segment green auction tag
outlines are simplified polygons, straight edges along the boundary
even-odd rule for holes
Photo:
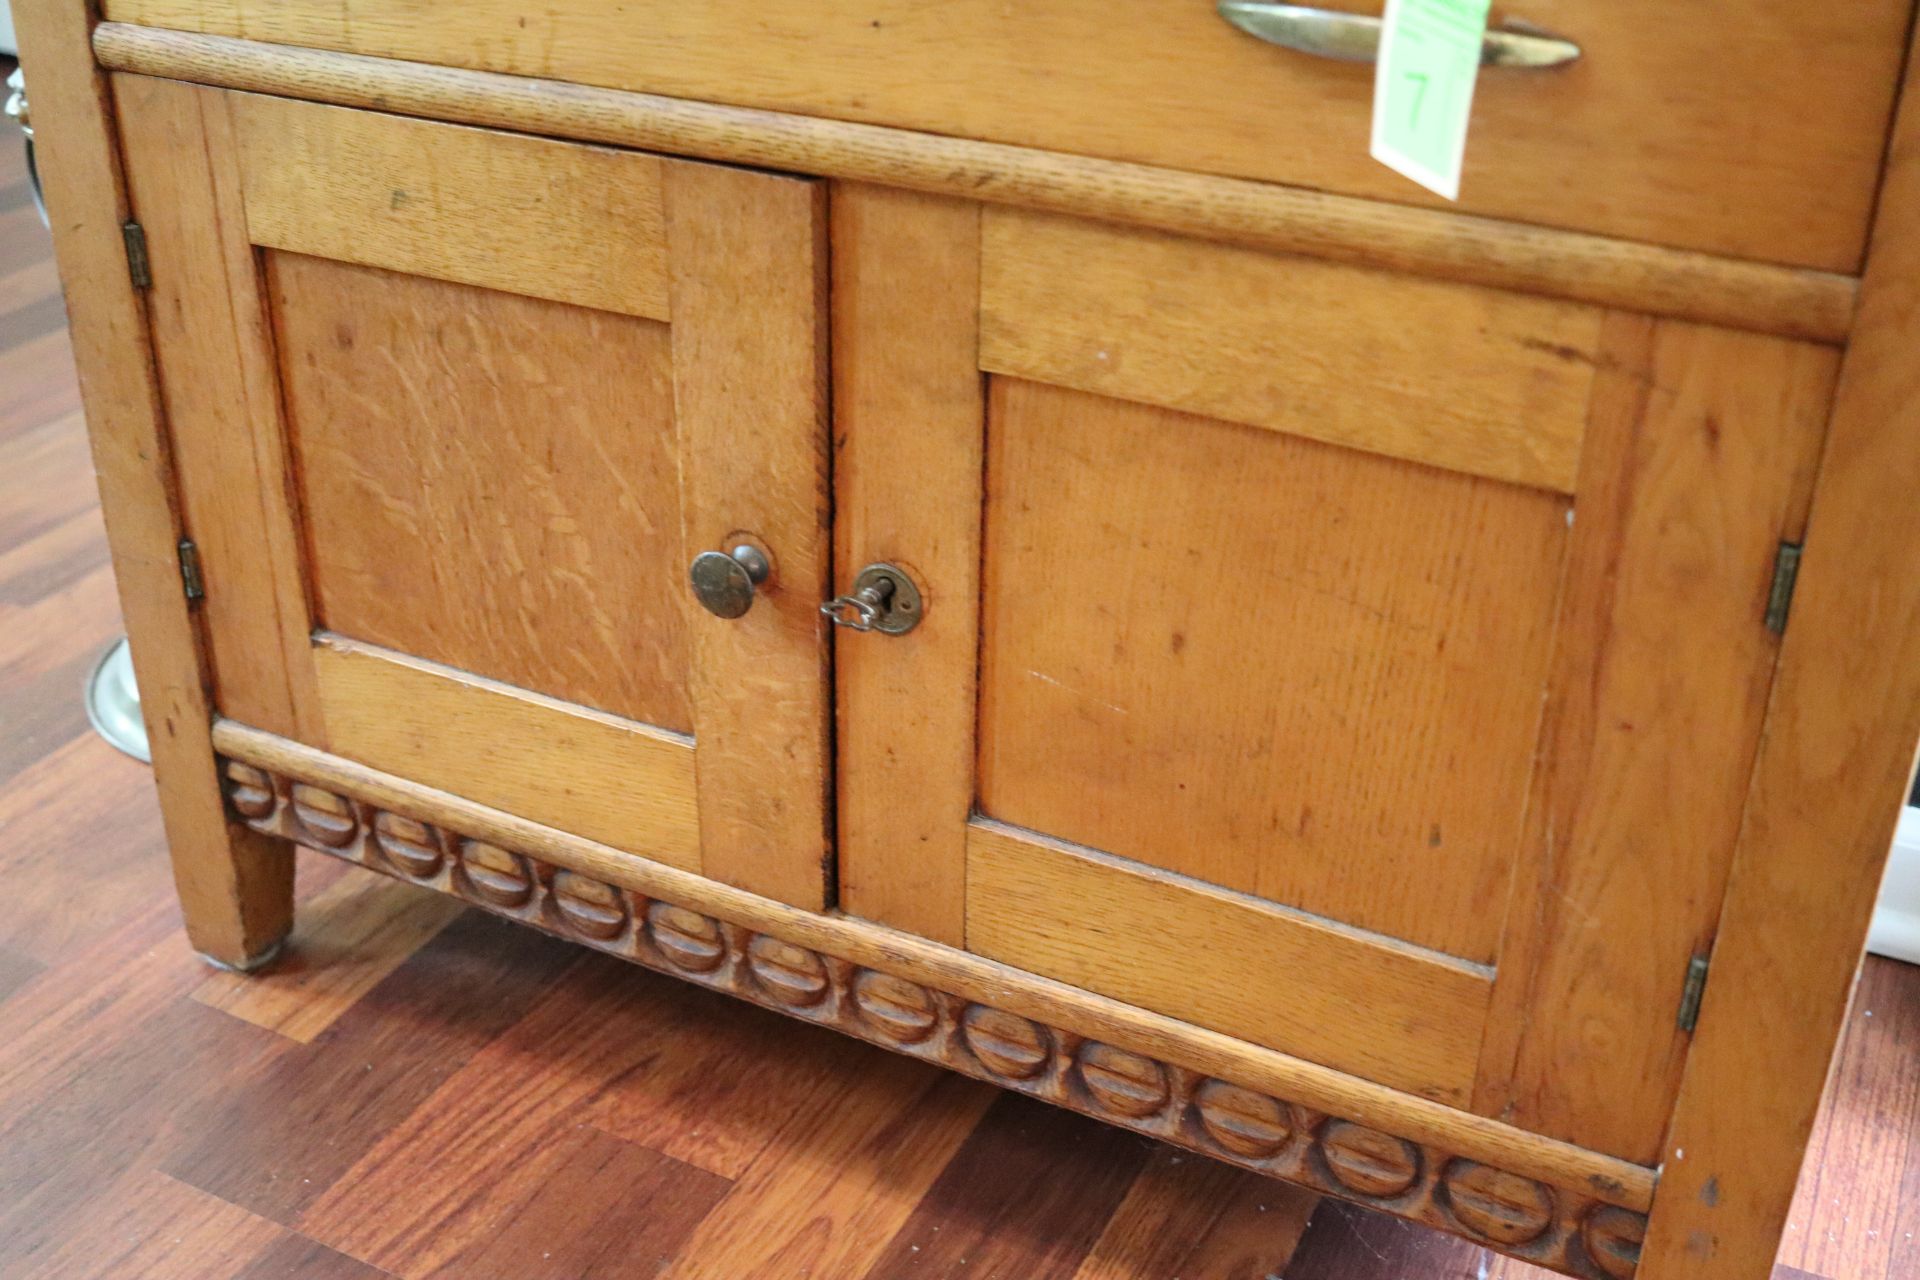
[[[1491,0],[1387,0],[1378,55],[1372,126],[1371,154],[1375,159],[1448,199],[1457,199],[1465,141]]]

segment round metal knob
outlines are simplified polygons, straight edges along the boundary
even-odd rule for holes
[[[689,569],[689,581],[695,595],[703,607],[716,616],[725,619],[734,619],[745,615],[752,605],[757,587],[767,581],[771,566],[764,552],[749,544],[739,544],[729,552],[705,551],[695,557]]]

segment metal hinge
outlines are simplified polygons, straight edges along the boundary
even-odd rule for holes
[[[137,221],[129,220],[123,224],[123,235],[131,280],[135,288],[146,289],[151,287],[152,281],[146,239],[143,227]]]
[[[196,544],[190,538],[181,538],[177,547],[180,571],[185,597],[190,602],[197,602],[205,597],[204,583]]]
[[[1776,635],[1783,633],[1786,626],[1802,554],[1802,544],[1781,542],[1778,548],[1765,615],[1765,626]]]
[[[1680,1030],[1692,1034],[1697,1024],[1709,968],[1709,956],[1702,954],[1690,958],[1676,1021]]]

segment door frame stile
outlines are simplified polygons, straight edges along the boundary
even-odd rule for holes
[[[1814,496],[1792,621],[1786,631],[1697,1029],[1669,1130],[1640,1273],[1645,1280],[1761,1280],[1770,1273],[1840,1030],[1859,972],[1864,941],[1920,733],[1920,456],[1920,369],[1912,350],[1920,328],[1920,80],[1910,56],[1862,286],[1860,308],[1844,363]]]

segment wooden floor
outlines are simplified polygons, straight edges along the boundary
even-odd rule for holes
[[[89,734],[79,698],[83,676],[119,627],[54,274],[11,138],[0,139],[0,1274],[8,1280],[269,1280],[673,1278],[861,1280],[1262,1280],[1292,1254],[1309,1200],[1287,1189],[508,925],[424,892],[305,854],[299,930],[290,956],[272,975],[248,980],[212,972],[190,955],[178,928],[148,773]],[[1920,1263],[1920,971],[1881,961],[1869,966],[1777,1280],[1913,1280]],[[1542,1275],[1436,1234],[1327,1202],[1283,1270],[1287,1280],[1538,1280]]]

